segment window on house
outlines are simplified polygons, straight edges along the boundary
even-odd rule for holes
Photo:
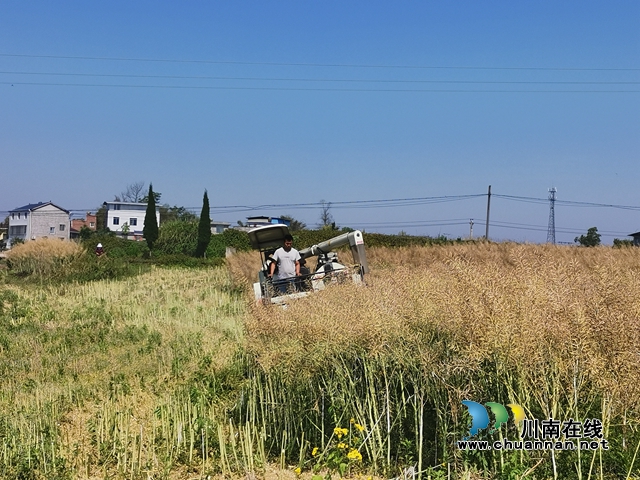
[[[137,226],[137,218],[130,218],[130,220],[129,224],[132,226]]]
[[[119,225],[119,217],[113,217],[113,225]]]
[[[64,224],[60,224],[59,226],[59,230],[62,231],[66,230],[65,229],[65,225]]]
[[[94,228],[95,226],[95,222],[90,222],[90,224],[89,224],[91,228]]]
[[[50,234],[53,235],[55,234],[55,227],[50,227]]]
[[[22,225],[20,226],[11,226],[9,229],[9,236],[22,236],[26,234],[26,230],[27,226],[26,225]]]

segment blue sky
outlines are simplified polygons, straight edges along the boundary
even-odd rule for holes
[[[640,5],[637,1],[411,2],[33,2],[3,1],[0,6],[0,158],[3,181],[0,187],[0,213],[28,203],[50,200],[69,210],[93,210],[136,181],[152,182],[166,204],[199,208],[206,187],[215,219],[234,223],[252,214],[289,214],[314,226],[319,220],[319,200],[333,202],[332,213],[338,224],[391,233],[467,236],[471,217],[476,235],[484,234],[488,185],[492,185],[490,238],[545,242],[549,203],[503,197],[546,198],[549,187],[557,187],[556,239],[565,243],[596,225],[607,243],[640,229],[640,201],[637,187],[640,159]],[[339,202],[456,196],[481,195],[447,202],[426,200],[379,208],[352,208]],[[290,207],[223,209],[218,207],[316,203],[305,208]],[[561,204],[563,200],[639,207],[634,209]]]

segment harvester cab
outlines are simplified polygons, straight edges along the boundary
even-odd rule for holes
[[[275,224],[252,229],[248,233],[252,248],[259,251],[261,256],[261,269],[258,274],[258,281],[253,286],[256,300],[267,303],[284,304],[289,300],[309,295],[311,292],[321,290],[331,283],[340,283],[350,280],[358,284],[364,283],[364,275],[369,272],[362,233],[358,231],[348,232],[299,251],[302,264],[311,257],[317,256],[317,264],[315,270],[308,273],[303,273],[293,281],[288,292],[283,294],[275,288],[271,280],[268,276],[270,265],[273,260],[271,256],[276,249],[283,246],[285,237],[290,232],[285,224]],[[340,263],[336,249],[349,245],[353,260],[353,266],[348,266]]]

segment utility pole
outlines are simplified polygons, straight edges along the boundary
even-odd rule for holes
[[[473,219],[470,219],[470,232],[469,239],[473,239],[473,223],[474,225]]]
[[[547,239],[547,243],[556,244],[555,233],[555,220],[554,205],[556,200],[555,195],[557,191],[555,187],[553,187],[548,190],[549,192],[550,209],[549,214],[548,232]]]
[[[489,185],[488,190],[487,208],[486,221],[486,225],[485,240],[489,240],[489,227],[490,209],[491,189],[491,185]]]

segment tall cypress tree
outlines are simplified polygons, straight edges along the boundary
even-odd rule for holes
[[[156,215],[156,205],[155,196],[152,189],[152,185],[150,182],[149,189],[147,207],[145,217],[143,231],[143,235],[150,250],[152,250],[153,246],[159,235],[158,227],[158,223]]]
[[[200,258],[204,257],[211,238],[211,224],[209,203],[207,191],[205,190],[203,198],[203,204],[199,222],[198,233],[198,241],[196,251],[196,257]]]

